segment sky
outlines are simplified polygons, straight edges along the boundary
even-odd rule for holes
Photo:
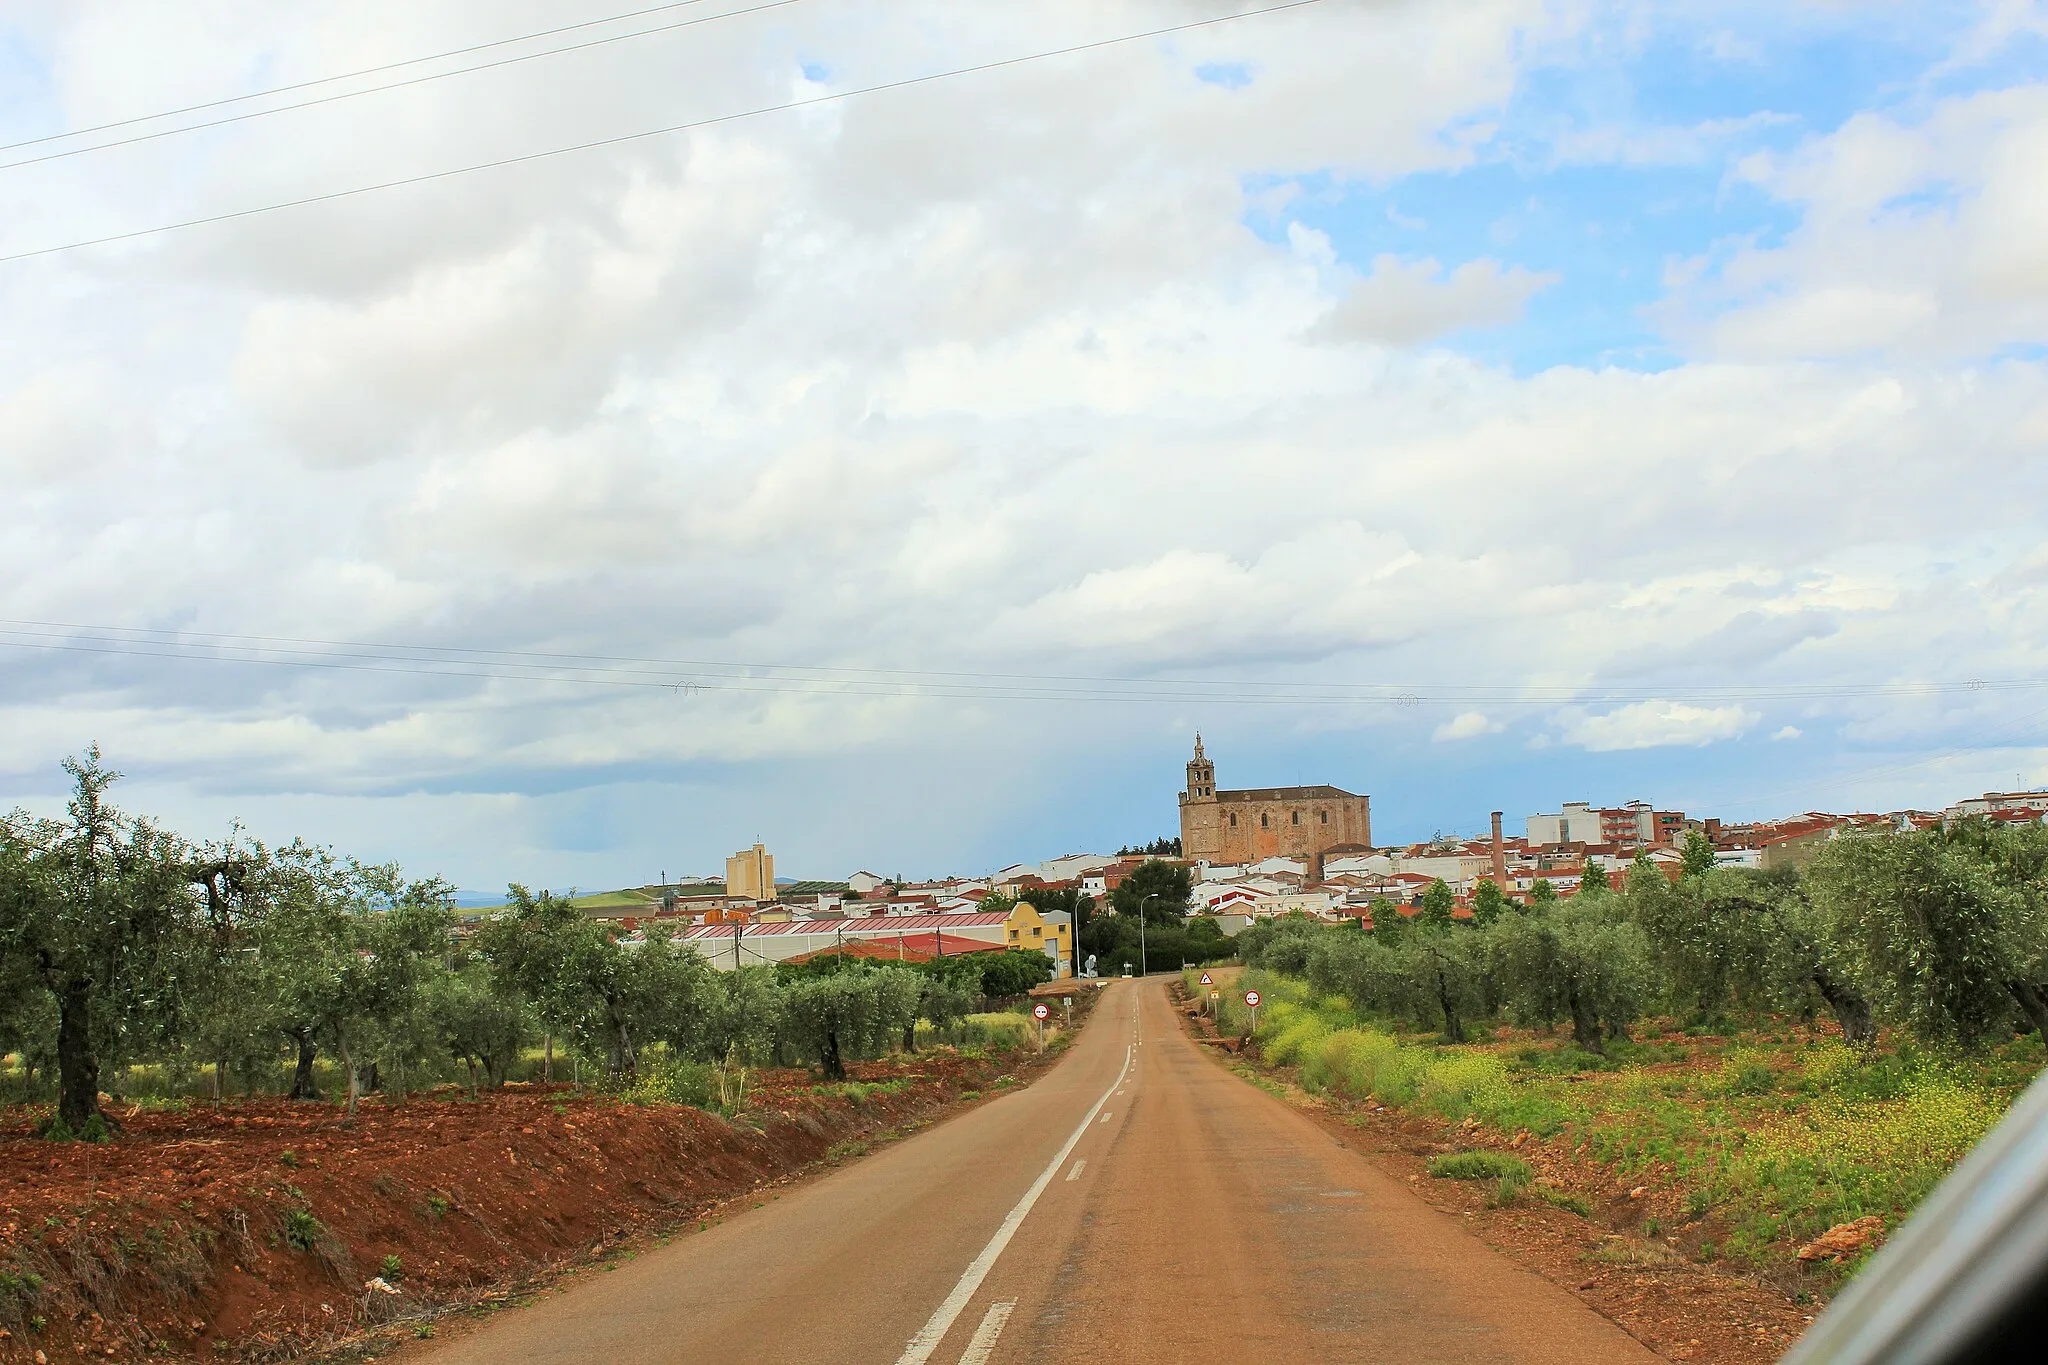
[[[1380,842],[1467,831],[1585,798],[1730,817],[1930,805],[2048,777],[2048,4],[1705,0],[1690,3],[1102,0],[971,6],[927,0],[713,0],[638,9],[591,0],[5,3],[0,5],[0,387],[0,806],[60,807],[64,758],[94,743],[125,777],[119,799],[196,838],[301,836],[485,893],[510,881],[594,889],[719,870],[724,854],[762,839],[786,876],[961,874],[1175,833],[1183,764],[1199,729],[1225,788],[1325,782],[1370,794]]]

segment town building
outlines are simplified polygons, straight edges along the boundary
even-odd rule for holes
[[[2035,824],[2048,820],[2048,790],[1989,792],[1979,797],[1958,801],[1943,812],[1944,819],[1950,821],[1970,817],[1982,818],[1996,823],[2015,824]]]
[[[777,894],[774,872],[774,859],[758,841],[751,849],[738,852],[726,858],[726,887],[728,896],[749,898],[758,901],[773,901]]]
[[[716,969],[769,965],[844,948],[865,957],[911,961],[1007,948],[1044,953],[1053,963],[1055,977],[1070,976],[1075,971],[1072,917],[1062,912],[1042,914],[1025,902],[1004,911],[840,914],[828,917],[755,919],[742,915],[707,921],[684,930],[677,940],[696,949]]]
[[[1187,787],[1179,796],[1183,858],[1191,862],[1219,864],[1252,863],[1274,856],[1298,856],[1318,864],[1327,851],[1341,845],[1371,845],[1370,798],[1328,785],[1263,789],[1217,790],[1214,765],[1206,756],[1198,734],[1187,770]]]
[[[1576,844],[1645,847],[1683,842],[1687,825],[1683,812],[1655,810],[1648,802],[1637,800],[1618,808],[1595,809],[1586,802],[1567,802],[1558,813],[1530,815],[1526,821],[1526,840],[1532,847]]]

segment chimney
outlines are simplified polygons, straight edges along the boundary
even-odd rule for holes
[[[1495,810],[1491,813],[1492,833],[1492,876],[1496,885],[1504,892],[1507,888],[1502,823],[1503,813]]]

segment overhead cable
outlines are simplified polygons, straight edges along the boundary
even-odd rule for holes
[[[299,198],[1,255],[0,264],[9,263],[247,218],[637,142],[777,113],[838,103],[861,96],[914,87],[1060,57],[1083,53],[1320,4],[1324,0],[1288,0],[1263,7],[920,75],[532,152],[305,196]]]
[[[67,148],[0,163],[0,172],[59,160],[334,103],[568,53],[581,51],[802,3],[804,0],[766,0],[754,5],[535,52],[516,55],[442,72],[436,72],[373,86],[128,136],[80,147]],[[702,0],[686,0],[694,5]]]
[[[572,32],[694,6],[705,0],[677,0],[671,3],[420,56],[225,97],[9,143],[0,143],[0,153],[168,118],[378,74]]]

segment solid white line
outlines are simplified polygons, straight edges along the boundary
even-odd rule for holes
[[[1086,1164],[1086,1158],[1077,1159],[1065,1179],[1070,1182],[1078,1178]]]
[[[966,1268],[956,1285],[898,1359],[896,1365],[925,1365],[1037,1201],[1130,1068],[1131,1054],[1128,1048],[1122,1070],[1076,1127],[1054,1158],[1015,1205],[985,1247]]]
[[[990,1356],[1015,1305],[1015,1300],[993,1302],[960,1359],[960,1365],[985,1365]]]

